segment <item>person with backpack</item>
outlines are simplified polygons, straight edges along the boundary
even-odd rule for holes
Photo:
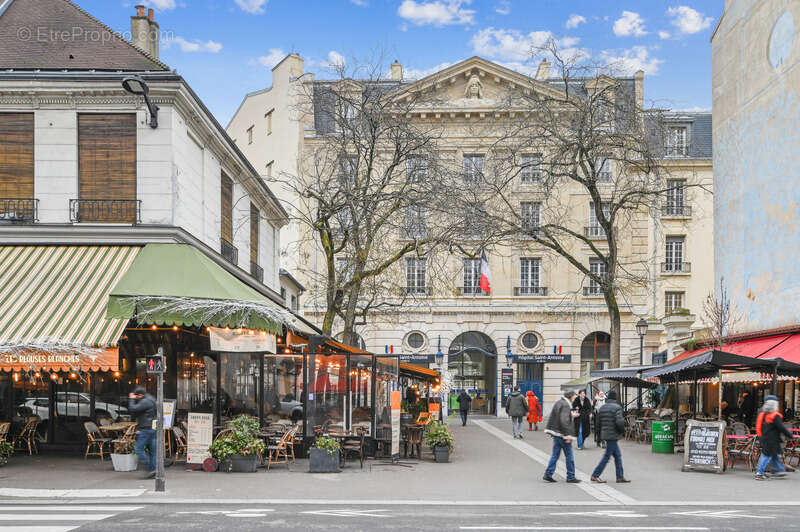
[[[515,385],[511,393],[506,401],[506,411],[512,420],[512,427],[513,437],[521,439],[523,438],[522,431],[522,420],[528,411],[528,405],[527,401],[521,392],[519,385]]]
[[[756,433],[760,440],[762,450],[755,476],[755,480],[767,480],[766,469],[771,463],[775,471],[773,475],[778,478],[783,478],[787,471],[781,461],[782,449],[781,435],[791,440],[793,436],[783,423],[783,418],[778,410],[779,406],[778,398],[773,395],[768,395],[762,408],[757,417],[756,426]]]
[[[621,406],[617,401],[617,394],[615,390],[610,390],[604,404],[599,410],[597,424],[602,440],[606,442],[606,446],[604,454],[591,476],[591,481],[597,483],[606,483],[600,478],[612,455],[615,463],[616,483],[626,483],[631,482],[624,477],[622,457],[618,441],[624,437],[625,425]]]

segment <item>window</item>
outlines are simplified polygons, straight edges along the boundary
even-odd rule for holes
[[[474,210],[470,210],[464,211],[464,234],[468,237],[475,237],[477,238],[484,234],[486,227],[486,217],[480,210],[476,209]]]
[[[463,160],[463,171],[465,183],[479,183],[483,181],[483,174],[485,159],[484,155],[464,155]]]
[[[339,176],[340,184],[344,187],[351,190],[356,187],[356,181],[358,162],[357,156],[342,156],[339,160]]]
[[[298,312],[299,308],[298,298],[296,295],[292,295],[291,298],[291,307],[292,311],[297,312]]]
[[[21,221],[35,221],[34,185],[34,113],[0,113],[0,168],[0,216],[0,220]]]
[[[337,131],[341,132],[350,127],[355,120],[356,114],[356,107],[350,102],[341,100],[338,105],[339,115],[337,118],[335,126]]]
[[[407,182],[414,184],[418,184],[427,179],[428,171],[428,160],[424,157],[416,156],[407,159],[406,164]]]
[[[591,273],[602,278],[606,275],[607,271],[605,262],[601,259],[597,258],[590,258],[589,263],[589,268]],[[586,291],[586,295],[602,295],[602,287],[595,279],[589,278],[589,285]]]
[[[258,265],[259,261],[259,244],[260,230],[259,232],[260,213],[257,207],[251,202],[250,207],[250,252],[251,270],[253,265]]]
[[[528,350],[532,350],[536,348],[539,344],[539,338],[536,334],[532,332],[527,332],[522,337],[521,342],[524,348]]]
[[[464,295],[471,294],[478,294],[481,292],[480,283],[480,266],[481,260],[478,258],[474,259],[463,259],[463,281],[462,292]]]
[[[407,343],[409,347],[415,350],[419,349],[423,347],[425,342],[425,336],[420,332],[415,331],[411,333],[407,336]]]
[[[272,110],[271,110],[265,114],[266,124],[266,131],[267,135],[273,134],[272,133],[272,129],[273,125],[272,122],[274,109]]]
[[[541,165],[541,154],[535,154],[533,155],[523,155],[520,161],[522,169],[521,170],[521,183],[525,184],[528,183],[534,183],[540,181],[542,176]]]
[[[537,258],[520,258],[520,278],[519,295],[540,295],[540,279],[541,259]]]
[[[680,308],[684,308],[684,292],[665,292],[665,315],[669,315],[676,309]]]
[[[667,128],[666,153],[667,156],[683,156],[687,155],[687,126],[671,126]]]
[[[221,238],[231,244],[233,240],[233,223],[232,219],[233,197],[233,182],[223,171],[221,174]]]
[[[339,285],[348,282],[352,277],[353,270],[353,266],[348,258],[336,258],[336,265],[335,269],[340,278]]]
[[[667,188],[666,207],[665,214],[670,215],[683,215],[685,210],[686,180],[678,179],[667,180]]]
[[[611,160],[607,155],[597,157],[595,165],[596,173],[597,171],[596,180],[599,182],[606,182],[611,181]]]
[[[598,221],[597,215],[594,202],[590,202],[589,207],[589,225],[587,228],[587,236],[591,237],[602,238],[606,237],[605,231]],[[610,203],[603,203],[601,207],[603,214],[607,220],[610,216]]]
[[[406,259],[406,293],[411,294],[418,294],[423,295],[427,293],[426,280],[426,268],[427,264],[425,258],[411,257]]]
[[[521,225],[523,230],[528,231],[533,231],[539,227],[540,223],[540,219],[541,203],[537,202],[521,202]]]
[[[666,242],[665,259],[664,272],[680,272],[684,270],[684,249],[685,237],[681,236],[677,237],[667,237]]]
[[[274,161],[270,161],[266,166],[266,177],[271,179],[273,175],[273,171]]]
[[[285,287],[281,287],[280,290],[281,299],[285,302],[283,303],[288,303],[287,300],[287,292]]]
[[[254,126],[250,126],[247,130],[248,145],[253,143],[253,134]]]
[[[427,233],[426,223],[427,213],[426,207],[418,205],[407,206],[405,213],[405,233],[407,238],[412,239],[421,239],[426,237]]]

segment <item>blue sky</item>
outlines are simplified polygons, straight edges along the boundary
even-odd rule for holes
[[[325,63],[332,61],[365,61],[380,52],[388,63],[397,58],[410,76],[417,77],[476,54],[522,71],[532,69],[527,50],[552,36],[565,47],[581,49],[597,60],[610,61],[630,71],[645,70],[645,98],[651,103],[674,109],[711,109],[711,57],[710,36],[722,12],[724,0],[386,0],[149,0],[142,2],[156,9],[156,20],[171,43],[162,43],[161,59],[182,74],[222,123],[226,125],[245,93],[271,85],[271,67],[286,53],[295,52],[306,58],[306,69],[325,75]],[[116,30],[128,31],[136,0],[75,0],[79,5]]]

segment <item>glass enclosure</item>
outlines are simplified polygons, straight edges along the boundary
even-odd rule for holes
[[[276,422],[282,420],[288,420],[294,423],[303,420],[303,404],[305,397],[302,392],[303,382],[303,355],[264,355],[264,405],[265,421],[270,422]]]
[[[308,390],[307,419],[306,437],[315,435],[315,429],[324,431],[329,428],[343,430],[346,426],[347,360],[347,355],[308,355]]]

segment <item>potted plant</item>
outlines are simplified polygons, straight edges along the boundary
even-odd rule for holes
[[[120,440],[112,442],[111,456],[113,467],[115,471],[123,472],[136,471],[138,463],[138,458],[135,452],[134,441],[130,440]]]
[[[340,462],[341,444],[337,441],[333,439],[325,437],[318,437],[315,441],[309,451],[309,473],[335,473],[340,472],[339,466]]]
[[[454,437],[445,424],[434,421],[428,425],[428,429],[426,435],[426,444],[432,448],[434,455],[435,462],[449,462],[449,455],[453,452],[454,446]]]
[[[209,452],[218,463],[220,470],[230,472],[256,472],[257,458],[265,453],[266,445],[258,436],[260,428],[258,420],[252,416],[240,415],[230,421],[227,432],[216,439],[209,448]]]
[[[10,442],[0,441],[0,467],[1,467],[7,464],[8,460],[13,453],[13,446]]]

